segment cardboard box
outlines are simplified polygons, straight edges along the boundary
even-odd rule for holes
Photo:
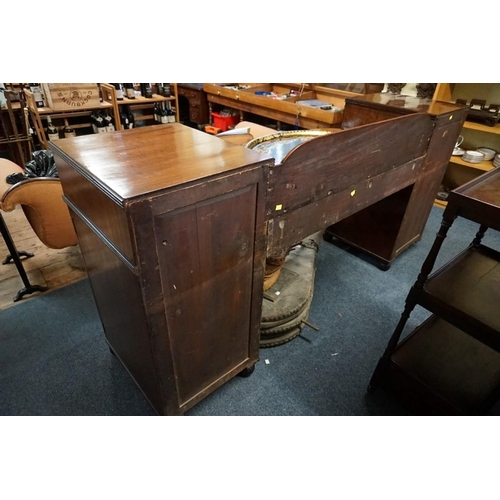
[[[61,111],[93,108],[98,107],[100,103],[99,95],[99,91],[97,83],[44,83],[42,86],[47,106],[56,111]]]

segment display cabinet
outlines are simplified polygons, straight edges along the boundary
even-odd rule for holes
[[[408,295],[402,316],[374,373],[370,383],[370,390],[381,385],[394,392],[418,414],[486,414],[500,397],[500,316],[497,311],[500,300],[500,252],[486,245],[487,231],[500,231],[500,170],[496,169],[481,175],[450,193],[448,203],[443,215],[442,224],[416,281]],[[459,230],[453,225],[457,217],[470,220],[478,224],[478,231],[471,244],[439,269],[433,272],[437,257],[449,231]],[[421,306],[433,314],[401,341],[406,325],[415,306]]]

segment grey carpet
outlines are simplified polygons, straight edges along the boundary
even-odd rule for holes
[[[261,350],[255,372],[248,378],[235,377],[186,413],[191,416],[212,415],[295,415],[299,416],[328,415],[410,415],[393,396],[380,390],[368,395],[366,389],[372,373],[401,314],[406,296],[429,250],[441,220],[442,209],[433,208],[422,239],[396,259],[388,271],[380,271],[366,256],[332,244],[322,242],[318,255],[315,289],[309,319],[320,331],[305,328],[300,336],[285,345]],[[16,305],[0,313],[0,415],[155,415],[121,364],[109,353],[88,281],[84,280]],[[458,218],[446,239],[437,264],[441,265],[469,244],[479,227],[475,224]],[[412,315],[405,331],[410,331],[429,314],[418,307]],[[486,234],[484,243],[500,250],[500,236],[492,230]]]

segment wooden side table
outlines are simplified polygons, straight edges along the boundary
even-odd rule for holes
[[[482,175],[450,193],[440,229],[418,277],[408,295],[402,316],[374,373],[370,385],[372,389],[382,385],[394,390],[419,413],[438,414],[485,414],[500,397],[500,316],[498,309],[500,302],[500,252],[483,244],[483,237],[489,228],[500,232],[500,168]],[[438,270],[431,274],[443,242],[457,216],[479,223],[478,233],[469,246]],[[418,304],[433,314],[400,343],[402,333],[412,311]]]

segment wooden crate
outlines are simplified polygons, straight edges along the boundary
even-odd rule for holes
[[[42,86],[48,108],[49,107],[56,111],[61,111],[93,108],[99,106],[99,91],[97,83],[44,83]]]

